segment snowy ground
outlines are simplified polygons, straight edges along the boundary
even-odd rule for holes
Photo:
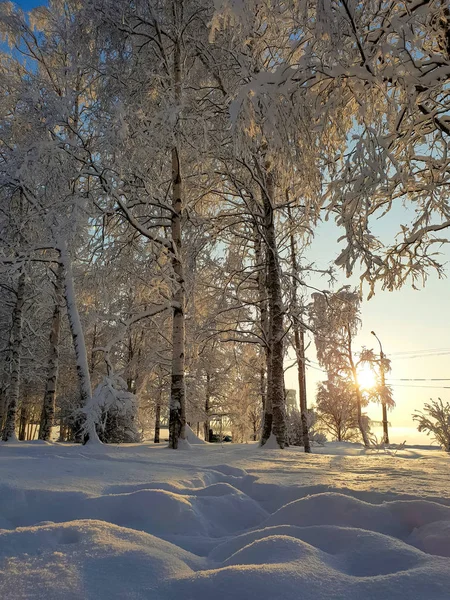
[[[112,599],[191,600],[250,600],[257,596],[269,600],[405,600],[448,600],[450,596],[450,457],[437,450],[410,447],[397,452],[367,452],[358,445],[330,444],[308,457],[295,447],[282,451],[261,449],[254,445],[195,444],[190,450],[174,452],[151,444],[123,446],[79,446],[35,442],[0,445],[0,594],[5,600],[108,600]]]

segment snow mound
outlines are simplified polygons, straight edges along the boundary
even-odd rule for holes
[[[214,465],[209,468],[212,470],[218,472],[226,476],[238,478],[243,477],[247,477],[248,475],[247,471],[243,469],[224,464]]]
[[[248,600],[257,596],[269,600],[447,600],[450,587],[450,494],[448,490],[448,456],[437,451],[417,451],[429,459],[413,461],[378,453],[360,453],[357,447],[343,455],[306,455],[293,447],[281,452],[262,452],[254,445],[205,445],[186,453],[170,452],[153,445],[102,446],[96,450],[67,445],[3,444],[0,456],[0,482],[0,508],[0,596],[6,600],[173,600],[180,597],[189,600]],[[417,492],[428,493],[428,501]]]
[[[167,578],[188,575],[201,566],[201,559],[153,536],[124,529],[103,522],[91,521],[78,521],[61,524],[18,529],[0,533],[0,579],[2,586],[2,598],[32,600],[36,599],[57,600],[65,599],[74,600],[121,599],[130,597],[142,599],[151,597],[156,586]],[[129,595],[131,585],[134,595]]]
[[[188,440],[189,439],[185,439],[179,438],[178,443],[178,450],[191,450],[192,447]]]
[[[284,535],[269,535],[253,542],[239,550],[224,562],[224,566],[233,565],[286,563],[296,560],[302,560],[302,568],[309,559],[317,560],[320,554],[318,550],[306,543],[298,539]]]
[[[371,533],[379,542],[378,553],[366,553],[347,547],[346,551],[336,556],[322,552],[296,539],[284,536],[271,536],[244,548],[229,560],[213,569],[175,578],[170,583],[166,599],[179,597],[203,600],[213,597],[217,600],[246,600],[257,597],[279,600],[301,598],[305,600],[359,600],[364,597],[373,600],[444,600],[448,597],[448,583],[450,575],[450,568],[447,559],[431,557],[400,542],[396,548],[389,546],[389,537]],[[355,541],[361,531],[350,530]],[[323,544],[329,531],[322,531]],[[390,549],[396,552],[389,554]]]
[[[66,492],[52,492],[32,490],[18,490],[4,486],[0,491],[0,523],[3,529],[9,529],[21,526],[30,526],[43,521],[54,521],[59,522],[83,519],[103,520],[116,525],[162,536],[170,535],[219,537],[256,526],[267,517],[267,512],[254,500],[228,483],[220,483],[179,493],[162,489],[142,489],[128,493],[110,494],[92,497],[82,493]]]
[[[312,525],[333,525],[341,527],[350,527],[377,532],[405,539],[415,530],[436,522],[450,522],[450,507],[424,500],[413,500],[385,502],[381,504],[372,504],[347,495],[330,492],[308,496],[292,502],[282,507],[268,518],[263,524],[264,526],[285,525],[291,525],[301,527]]]
[[[282,525],[293,525],[301,527],[311,525],[333,525],[365,529],[393,535],[400,533],[399,523],[384,505],[373,505],[349,496],[332,492],[318,494],[294,501],[282,507],[267,519],[263,526]]]
[[[255,526],[265,519],[267,514],[256,502],[238,490],[227,484],[212,489],[198,490],[191,495],[174,493],[162,490],[143,490],[126,494],[109,495],[88,499],[85,504],[87,518],[103,519],[121,526],[145,531],[157,535],[181,535],[218,537]]]
[[[416,567],[423,559],[423,553],[399,540],[382,534],[358,529],[324,526],[298,527],[285,525],[283,526],[269,527],[240,535],[218,546],[210,553],[209,558],[217,563],[230,564],[234,557],[239,556],[242,548],[250,548],[256,543],[262,540],[274,538],[288,538],[292,540],[300,540],[305,555],[312,556],[339,570],[343,573],[356,577],[366,577],[390,574]],[[294,552],[287,558],[288,562],[295,559]]]
[[[405,501],[399,501],[384,503],[389,509],[392,515],[410,532],[416,529],[437,521],[450,521],[450,507],[433,502],[422,500],[409,500]]]
[[[186,424],[185,429],[185,438],[191,446],[192,445],[196,445],[203,444],[207,445],[208,443],[204,440],[198,437],[194,432],[189,425]]]
[[[280,448],[279,444],[278,444],[276,436],[275,436],[272,432],[270,436],[264,445],[262,447],[263,449],[268,450],[279,450]]]
[[[425,525],[414,530],[408,538],[408,542],[427,553],[445,557],[450,557],[450,521],[436,521]]]

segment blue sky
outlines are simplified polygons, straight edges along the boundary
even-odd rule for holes
[[[46,4],[46,2],[42,0],[19,0],[14,3],[21,7],[25,10],[28,10],[34,7],[41,5]]]
[[[385,353],[392,359],[392,371],[389,376],[392,384],[396,408],[388,415],[393,427],[391,441],[402,443],[405,439],[410,443],[431,443],[426,435],[417,432],[411,416],[415,410],[420,410],[429,399],[440,397],[445,401],[450,400],[450,381],[397,381],[401,379],[419,379],[450,378],[450,355],[420,356],[425,350],[450,348],[450,285],[448,279],[440,279],[431,273],[425,287],[416,291],[405,285],[401,290],[390,292],[378,290],[372,299],[362,303],[362,327],[355,343],[355,351],[364,346],[378,350],[378,345],[370,332],[374,329],[382,342]],[[318,267],[325,268],[339,253],[341,246],[337,241],[341,231],[332,223],[328,222],[319,226],[313,243],[306,256],[317,262]],[[313,404],[317,383],[327,377],[317,369],[318,365],[313,364],[307,373],[308,403]],[[397,229],[393,213],[386,216],[383,224],[376,225],[387,242]],[[359,285],[358,272],[349,280],[343,272],[338,272],[338,286],[348,284]],[[295,367],[286,373],[287,388],[297,388],[297,377]],[[370,405],[367,412],[372,419],[381,420],[381,408],[377,405]],[[442,262],[450,262],[450,245],[442,251]],[[326,288],[326,280],[315,280],[314,284],[321,289]],[[396,353],[414,352],[414,357],[395,357]],[[309,359],[316,361],[314,347],[309,349]],[[367,298],[367,287],[364,291]]]

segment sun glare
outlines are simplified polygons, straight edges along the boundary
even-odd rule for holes
[[[358,375],[358,381],[362,389],[370,389],[376,386],[376,377],[374,373],[367,364],[359,370]]]

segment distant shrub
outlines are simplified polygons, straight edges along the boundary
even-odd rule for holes
[[[450,405],[447,401],[445,405],[439,397],[437,401],[433,400],[424,405],[424,412],[419,411],[413,414],[413,420],[418,423],[418,432],[427,432],[427,435],[433,435],[434,439],[448,452],[450,452]]]

